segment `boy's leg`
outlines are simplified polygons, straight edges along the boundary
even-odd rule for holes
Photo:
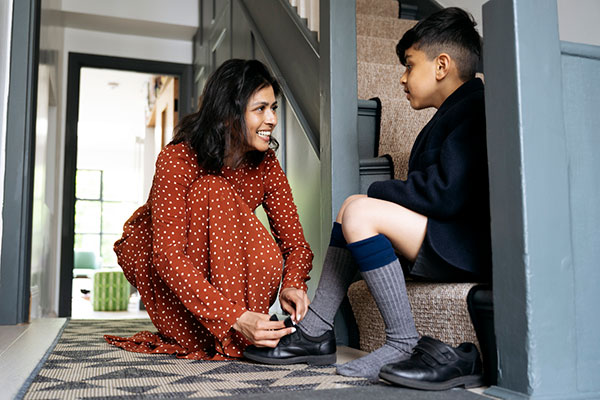
[[[418,339],[408,302],[401,268],[390,242],[409,259],[414,260],[425,235],[427,222],[426,218],[393,203],[368,198],[364,196],[351,196],[342,206],[337,221],[342,223],[343,234],[348,241],[356,242],[363,239],[355,239],[355,233],[360,235],[363,229],[368,234],[376,232],[378,246],[373,255],[366,251],[364,257],[356,254],[362,261],[365,278],[373,291],[384,295],[377,301],[386,323],[386,334],[392,343],[380,351],[339,367],[340,373],[355,376],[377,377],[381,365],[406,358]],[[356,267],[347,249],[338,248],[346,252],[343,257],[330,257],[324,266],[318,292],[315,296],[311,311],[300,324],[301,329],[291,335],[284,337],[276,348],[258,348],[251,346],[243,353],[246,357],[256,361],[272,364],[288,364],[300,362],[321,362],[320,357],[329,362],[329,353],[325,354],[320,350],[321,346],[334,352],[335,342],[330,328],[333,324],[333,317],[354,275]],[[305,331],[304,325],[312,325],[315,320],[317,332],[325,329],[326,333],[318,338]],[[348,231],[353,239],[346,237],[345,222],[349,224]],[[327,300],[328,289],[332,289],[333,297]],[[331,245],[327,252],[334,251]],[[385,239],[386,235],[390,235],[390,240]],[[383,253],[384,257],[378,257],[379,253]],[[373,213],[365,213],[368,209]],[[389,257],[391,251],[393,258]]]
[[[299,324],[302,330],[310,336],[317,337],[322,335],[326,332],[333,329],[333,323],[335,315],[352,281],[358,270],[357,265],[349,250],[346,247],[346,242],[343,235],[341,225],[337,222],[335,222],[331,232],[330,244],[326,252],[322,271],[317,290],[316,290],[313,302],[309,305],[309,309],[306,315]]]
[[[385,322],[386,330],[386,343],[380,348],[364,357],[337,367],[338,373],[349,376],[362,376],[377,379],[380,368],[387,363],[395,362],[408,358],[418,338],[407,295],[402,268],[392,246],[392,242],[398,243],[396,247],[409,259],[414,260],[423,241],[425,234],[427,219],[420,215],[395,204],[374,199],[363,198],[349,205],[345,211],[342,226],[348,233],[349,248],[357,261],[362,274],[376,302]]]

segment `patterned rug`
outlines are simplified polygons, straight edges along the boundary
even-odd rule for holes
[[[304,364],[285,366],[269,366],[237,361],[206,361],[178,359],[170,355],[131,353],[107,344],[102,337],[106,333],[124,336],[130,336],[142,330],[156,331],[149,320],[70,320],[56,345],[38,371],[32,377],[21,392],[24,399],[132,399],[197,398],[243,396],[281,392],[347,388],[368,385],[366,379],[350,378],[336,375],[333,366],[311,367]]]

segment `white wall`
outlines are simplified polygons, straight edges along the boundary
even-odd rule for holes
[[[576,42],[600,46],[600,0],[558,0],[559,28],[560,39],[564,41]]]
[[[63,0],[60,7],[61,11],[102,16],[120,18],[125,18],[160,23],[188,26],[195,28],[199,26],[199,0],[171,0],[167,2],[162,0]]]
[[[63,125],[58,109],[62,97],[61,88],[63,75],[61,70],[63,66],[62,57],[64,50],[64,29],[52,23],[47,11],[58,4],[60,0],[43,0],[40,33],[40,63],[38,75],[38,101],[37,105],[33,211],[32,219],[31,280],[31,318],[55,316],[58,310],[59,254],[57,244],[61,234],[60,227],[61,204],[57,199],[62,190],[58,183],[61,179],[58,173],[61,150],[59,143]]]
[[[45,169],[44,175],[36,171],[37,176],[44,177],[44,189],[38,188],[38,202],[37,207],[42,225],[37,228],[45,232],[43,237],[38,239],[32,257],[32,272],[40,273],[40,303],[42,315],[51,315],[58,310],[58,292],[60,259],[64,157],[68,54],[72,52],[190,64],[192,63],[192,39],[165,39],[157,37],[157,32],[167,31],[178,37],[187,37],[187,32],[197,29],[199,17],[198,0],[173,0],[169,3],[155,0],[42,0],[41,49],[51,48],[57,52],[57,66],[49,72],[50,85],[54,91],[56,117],[48,128],[45,149],[36,149],[46,155],[40,170]],[[1,1],[0,19],[0,60],[8,60],[3,55],[5,39],[3,41],[5,1]],[[87,21],[94,22],[88,26]],[[2,72],[0,68],[0,81]]]
[[[440,5],[444,7],[458,7],[463,9],[471,13],[477,23],[477,29],[481,35],[483,34],[482,21],[482,5],[488,0],[436,0]]]
[[[559,32],[560,40],[566,41],[583,43],[595,45],[600,45],[600,0],[557,0],[559,21]],[[482,34],[482,6],[488,0],[436,0],[442,7],[459,7],[464,9],[472,14],[477,22],[480,34]]]
[[[13,2],[9,0],[0,2],[0,244],[2,241],[2,230],[3,222],[2,220],[4,179],[5,169],[5,150],[6,136],[7,108],[10,71],[10,51],[12,18],[12,8]]]
[[[67,27],[65,30],[65,56],[68,61],[68,52],[75,52],[120,57],[135,58],[160,61],[191,64],[192,60],[192,41],[162,39],[158,38],[133,35],[119,34],[108,32],[102,32],[71,28]]]

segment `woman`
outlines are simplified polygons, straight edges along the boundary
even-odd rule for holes
[[[139,290],[151,320],[160,333],[141,332],[131,338],[104,336],[108,342],[131,351],[175,354],[179,357],[216,360],[242,357],[243,350],[249,345],[275,347],[281,337],[293,332],[295,328],[286,328],[283,321],[270,321],[268,311],[275,300],[281,282],[279,297],[282,308],[297,322],[306,314],[309,302],[305,291],[313,255],[304,237],[287,180],[275,156],[276,141],[271,135],[277,123],[277,97],[280,91],[279,85],[263,64],[255,60],[229,60],[216,70],[205,85],[199,111],[184,118],[176,129],[174,140],[159,153],[149,200],[125,224],[123,237],[114,246],[127,279]],[[270,222],[272,237],[253,213],[262,204]]]

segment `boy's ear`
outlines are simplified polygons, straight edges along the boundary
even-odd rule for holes
[[[440,53],[436,58],[435,64],[436,72],[436,78],[438,81],[444,79],[448,74],[450,70],[452,60],[450,56],[446,53]]]

